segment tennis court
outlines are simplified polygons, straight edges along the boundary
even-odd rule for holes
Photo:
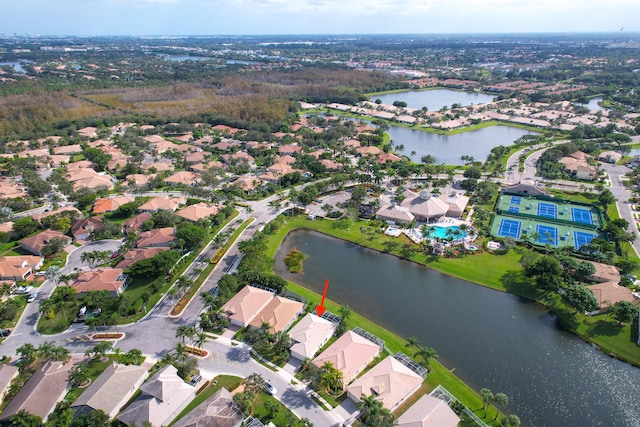
[[[536,230],[539,235],[535,242],[545,244],[550,244],[553,246],[558,246],[558,228],[556,227],[538,224],[536,226]]]
[[[521,203],[522,198],[517,196],[511,196],[510,203],[514,205],[520,205]]]
[[[517,206],[511,206],[508,208],[508,212],[513,213],[519,213],[519,207]]]
[[[557,218],[557,205],[549,203],[545,203],[539,202],[538,205],[538,216],[546,218]]]
[[[500,223],[498,234],[503,237],[510,237],[515,239],[519,239],[522,223],[519,221],[507,219],[503,218]]]
[[[572,207],[571,209],[572,221],[579,223],[587,224],[591,225],[594,223],[591,211],[587,209],[578,208]]]
[[[575,249],[580,249],[580,247],[584,245],[588,245],[596,236],[595,234],[591,233],[578,231],[574,231],[574,243]]]

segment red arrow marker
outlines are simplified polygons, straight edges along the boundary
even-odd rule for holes
[[[329,281],[330,280],[326,279],[322,297],[321,304],[316,307],[318,316],[322,316],[326,309],[324,306],[324,303],[326,295],[329,282]]]

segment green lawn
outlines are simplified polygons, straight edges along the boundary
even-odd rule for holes
[[[88,364],[88,375],[92,382],[112,363],[117,359],[117,355],[109,355],[105,360],[91,359]],[[73,388],[66,394],[65,399],[70,402],[74,402],[82,393],[86,388],[81,388],[77,387]]]

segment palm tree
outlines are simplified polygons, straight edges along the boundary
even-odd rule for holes
[[[180,325],[176,330],[176,338],[180,339],[182,342],[183,345],[186,339],[189,334],[189,326],[185,325]]]
[[[428,368],[429,367],[429,363],[431,358],[436,358],[439,356],[438,355],[434,348],[428,347],[419,346],[417,351],[416,356],[420,357],[421,360],[423,365]]]
[[[189,354],[187,350],[185,345],[181,343],[176,344],[175,353],[175,358],[183,363],[187,359]]]
[[[201,349],[206,342],[208,337],[206,333],[204,332],[200,332],[198,333],[197,333],[195,338],[193,342],[197,347],[197,348]]]
[[[123,356],[122,354],[122,359],[124,359],[124,363],[128,365],[133,364],[138,364],[142,358],[142,354],[141,350],[134,348],[127,351]]]
[[[69,379],[71,383],[72,387],[77,387],[81,386],[86,383],[89,379],[87,364],[86,362],[82,362],[72,369],[69,375]]]
[[[416,349],[420,347],[419,341],[417,337],[413,336],[411,336],[407,338],[407,343],[404,345],[410,349],[416,348]],[[412,352],[412,358],[414,354],[413,353],[415,352]]]
[[[37,351],[37,356],[40,358],[45,359],[47,360],[52,359],[53,355],[54,355],[55,347],[54,343],[49,341],[46,341],[38,346]]]
[[[327,393],[332,394],[342,391],[343,387],[343,373],[339,369],[335,368],[332,362],[327,362],[322,366],[320,375],[319,386],[324,388]]]
[[[24,366],[30,365],[34,361],[36,356],[38,352],[36,348],[30,343],[26,343],[16,349],[16,353],[20,355],[23,362]]]
[[[364,425],[374,425],[384,427],[390,427],[394,425],[394,417],[388,409],[384,408],[382,402],[376,399],[375,395],[366,396],[363,394],[360,400],[356,405],[361,412],[360,422]]]
[[[49,266],[45,271],[45,276],[47,280],[51,280],[57,288],[61,275],[60,268],[57,266]]]
[[[490,389],[486,388],[482,388],[480,392],[480,394],[483,400],[483,408],[485,411],[484,417],[486,418],[489,404],[494,398],[494,396]]]
[[[496,393],[493,400],[494,401],[494,405],[497,406],[503,407],[507,405],[508,405],[509,400],[506,394],[499,392],[501,393]],[[496,414],[494,418],[494,422],[496,420],[499,414],[499,410],[496,406]]]

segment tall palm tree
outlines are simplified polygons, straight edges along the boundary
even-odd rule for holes
[[[480,392],[480,394],[483,400],[483,408],[485,411],[484,417],[486,418],[489,404],[494,398],[494,396],[490,389],[486,388],[482,388]]]
[[[508,405],[509,400],[506,394],[501,392],[496,394],[493,399],[494,405],[502,407]],[[496,420],[499,414],[498,408],[496,408],[496,414],[494,418],[494,422]]]
[[[200,332],[198,333],[197,333],[195,338],[193,341],[197,348],[202,349],[208,338],[207,334],[204,332]]]
[[[439,356],[438,355],[434,348],[428,347],[419,346],[417,351],[416,356],[420,357],[421,360],[423,365],[428,368],[431,358],[436,358]]]
[[[335,368],[332,362],[327,362],[322,366],[320,375],[319,386],[324,388],[326,392],[330,394],[334,394],[342,391],[343,387],[343,373],[339,369]]]
[[[407,342],[405,345],[407,348],[408,346],[410,350],[416,348],[416,349],[420,347],[420,344],[418,338],[414,336],[411,336],[407,338]],[[414,353],[412,350],[412,358],[414,354]]]
[[[180,339],[182,342],[182,344],[184,344],[186,339],[189,334],[189,326],[185,325],[179,325],[176,330],[176,338]]]

